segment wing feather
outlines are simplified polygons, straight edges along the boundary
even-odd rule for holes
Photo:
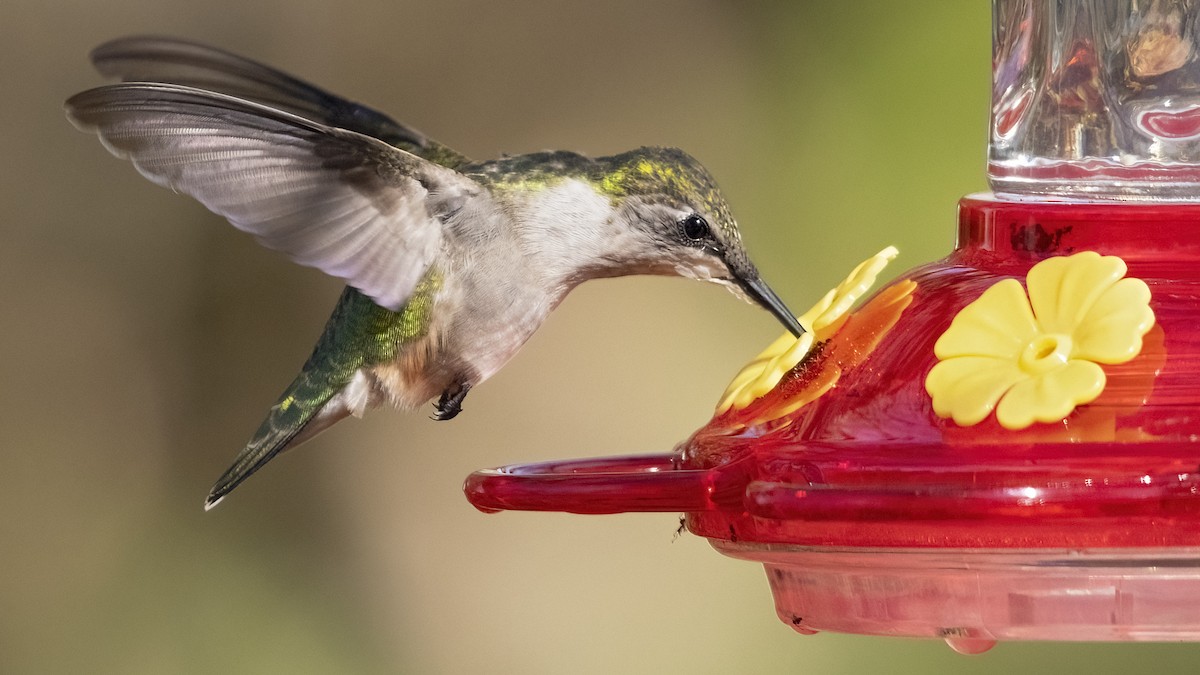
[[[156,183],[191,196],[269,248],[286,253],[296,261],[343,279],[387,309],[400,309],[437,254],[442,242],[442,218],[480,189],[476,183],[458,173],[371,138],[229,96],[176,85],[142,83],[114,85],[84,92],[67,101],[68,115],[79,128],[97,132],[105,146],[116,155],[130,159],[142,174]]]
[[[94,49],[90,57],[98,71],[105,76],[127,82],[157,82],[194,87],[257,102],[330,126],[349,130],[373,137],[422,157],[453,167],[468,163],[467,158],[410,127],[365,105],[342,98],[300,79],[266,65],[214,47],[169,37],[129,36],[108,42]]]

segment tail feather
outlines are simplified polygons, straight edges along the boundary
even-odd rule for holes
[[[205,510],[213,508],[232,490],[281,452],[296,446],[314,436],[320,431],[349,414],[345,407],[327,405],[344,385],[333,382],[327,373],[305,369],[288,388],[273,407],[252,438],[238,455],[232,464],[213,486],[205,502]]]
[[[441,280],[430,270],[402,312],[386,310],[350,286],[345,289],[312,353],[299,375],[278,400],[253,437],[213,487],[206,501],[206,509],[210,509],[243,481],[281,452],[296,446],[349,415],[359,416],[379,402],[373,377],[367,374],[371,365],[392,361],[403,345],[423,334],[428,328],[432,294],[438,289]]]

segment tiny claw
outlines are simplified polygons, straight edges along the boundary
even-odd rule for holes
[[[438,408],[435,404],[435,412],[430,415],[430,419],[436,421],[447,421],[457,416],[462,410],[461,408],[453,409],[446,409]]]
[[[435,407],[435,412],[430,418],[436,421],[445,421],[455,418],[462,410],[462,402],[472,386],[468,383],[459,383],[444,391]]]

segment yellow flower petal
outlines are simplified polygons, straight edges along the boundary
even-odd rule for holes
[[[1026,295],[1019,282],[1013,279],[1006,279],[991,286],[977,299],[962,309],[954,319],[951,325],[935,344],[935,354],[940,360],[961,356],[984,356],[1015,359],[1037,332],[1037,326]]]
[[[811,349],[815,341],[816,336],[814,332],[809,332],[794,340],[791,345],[768,364],[763,375],[763,383],[769,389],[774,387],[785,373],[797,365]]]
[[[843,282],[826,294],[816,305],[799,317],[800,324],[808,331],[798,339],[786,332],[738,373],[724,393],[717,407],[717,414],[722,414],[732,408],[742,409],[768,392],[805,357],[818,337],[824,339],[826,329],[835,330],[849,309],[874,283],[878,274],[898,253],[897,248],[889,246],[871,258],[858,265]]]
[[[834,388],[844,373],[855,368],[868,359],[897,323],[905,309],[912,303],[917,284],[910,280],[904,280],[890,285],[866,303],[827,328],[830,332],[827,339],[821,339],[819,332],[812,352],[806,348],[804,360],[788,372],[778,385],[737,412],[735,424],[741,427],[774,423],[776,429],[793,423],[793,414]],[[813,353],[820,348],[819,356]]]
[[[893,246],[889,246],[874,256],[861,263],[848,275],[846,279],[827,295],[823,302],[829,300],[824,309],[812,319],[813,330],[819,331],[841,318],[865,292],[873,286],[878,275],[900,252]]]
[[[798,340],[789,333],[784,333],[737,373],[723,394],[717,408],[718,413],[723,412],[731,407],[744,398],[740,393],[747,391],[748,386],[757,379],[765,376],[770,377],[768,370],[777,357],[791,349]],[[737,407],[744,407],[744,403]]]
[[[1101,295],[1123,277],[1127,269],[1123,260],[1113,256],[1102,256],[1090,250],[1069,256],[1050,258],[1035,265],[1027,275],[1029,299],[1041,330],[1051,333],[1071,333],[1081,322]]]
[[[1014,384],[1027,377],[1016,364],[1014,359],[997,358],[986,356],[963,356],[942,361],[935,365],[927,377],[925,384],[927,392],[931,395],[934,412],[940,417],[952,417],[954,422],[962,426],[969,426],[979,423],[993,411],[1001,398]]]
[[[1149,306],[1150,290],[1141,279],[1127,278],[1119,281],[1104,291],[1092,306],[1074,332],[1075,348],[1072,356],[1100,363],[1113,364],[1126,362],[1138,354],[1142,347],[1142,338],[1154,325],[1155,317]]]
[[[814,342],[814,336],[811,331],[797,338],[784,334],[790,344],[782,351],[755,368],[748,366],[741,371],[730,384],[717,407],[717,412],[721,413],[731,408],[744,408],[767,391],[771,390],[810,350]],[[757,358],[751,365],[761,362]]]
[[[809,331],[816,330],[814,323],[826,313],[832,307],[838,296],[838,288],[834,288],[829,291],[812,307],[809,310],[798,317],[799,322]],[[788,337],[791,333],[785,333],[783,337]]]
[[[1064,367],[1016,383],[1001,400],[996,409],[997,420],[1004,427],[1011,430],[1023,429],[1035,422],[1055,422],[1063,420],[1078,406],[1092,401],[1102,392],[1106,382],[1105,374],[1097,364],[1083,360],[1071,360]]]
[[[1122,279],[1128,268],[1120,258],[1085,251],[1074,255],[1047,259],[1032,267],[1026,278],[1028,296],[1014,279],[995,284],[959,313],[934,347],[940,361],[925,380],[935,413],[966,426],[982,421],[994,407],[998,423],[1009,429],[1022,429],[1036,422],[1056,422],[1065,419],[1078,406],[1095,400],[1103,390],[1107,379],[1099,363],[1113,364],[1128,361],[1142,350],[1142,337],[1155,325],[1148,286],[1139,279]]]

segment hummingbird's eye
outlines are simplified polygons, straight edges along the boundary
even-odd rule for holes
[[[680,225],[683,235],[689,240],[693,242],[698,242],[708,237],[710,232],[708,223],[703,217],[697,214],[691,214],[681,221]]]

